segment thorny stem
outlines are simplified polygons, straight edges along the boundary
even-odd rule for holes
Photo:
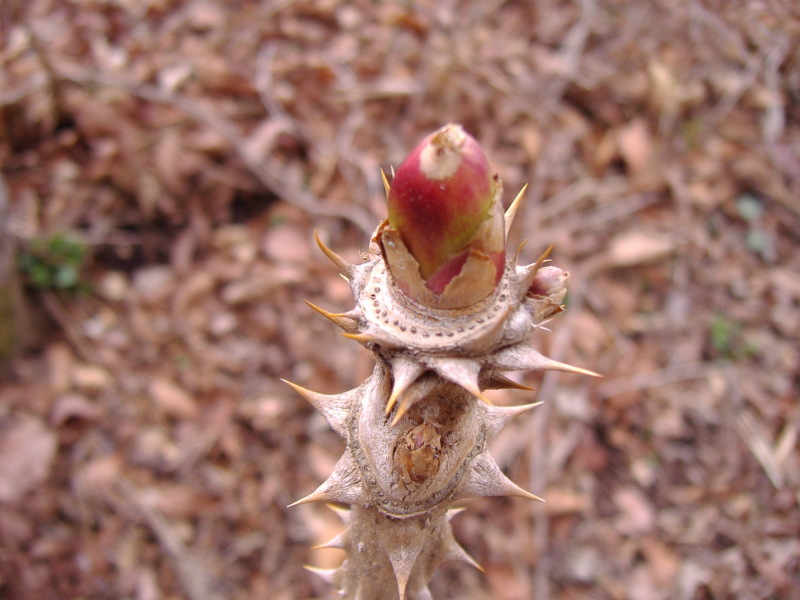
[[[531,333],[560,312],[568,273],[544,263],[550,248],[532,265],[517,265],[515,256],[496,267],[494,256],[506,257],[502,246],[520,202],[521,193],[503,217],[500,207],[500,181],[487,170],[489,165],[476,142],[457,125],[448,125],[425,139],[403,164],[388,190],[392,220],[380,224],[373,235],[368,257],[363,264],[350,264],[317,240],[323,252],[349,281],[356,305],[347,313],[335,313],[310,305],[345,331],[345,335],[373,351],[377,360],[373,375],[358,388],[336,395],[324,395],[290,384],[322,413],[332,428],[346,440],[346,450],[329,477],[317,490],[294,504],[317,501],[350,507],[341,513],[348,528],[324,546],[344,549],[347,557],[339,569],[317,572],[334,586],[336,597],[357,600],[390,599],[426,600],[432,598],[427,585],[440,561],[458,559],[480,568],[453,537],[449,522],[454,504],[468,497],[513,496],[542,500],[508,480],[488,452],[488,441],[513,419],[536,406],[494,407],[482,391],[497,388],[530,389],[505,377],[502,372],[519,370],[564,371],[589,375],[597,374],[544,357],[529,341]],[[456,154],[445,158],[445,174],[435,171],[436,187],[430,186],[425,156],[442,149]],[[440,248],[430,245],[427,217],[419,217],[422,209],[441,226]],[[451,181],[449,177],[464,178],[474,183]],[[442,204],[455,203],[457,210]]]

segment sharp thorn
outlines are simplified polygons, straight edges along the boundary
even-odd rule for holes
[[[396,580],[398,588],[398,593],[400,600],[404,600],[406,590],[411,574],[413,568],[421,551],[424,544],[424,533],[411,539],[406,539],[403,545],[391,547],[384,547],[392,567]]]
[[[515,252],[513,260],[513,264],[516,265],[518,264],[520,255],[523,249],[528,242],[528,240],[526,239],[520,243]]]
[[[288,505],[287,504],[287,508],[292,508],[299,505],[308,503],[313,502],[320,498],[315,497],[316,492],[311,494],[304,497]]]
[[[343,531],[335,536],[329,541],[311,548],[312,550],[317,549],[345,549],[345,543],[346,531]]]
[[[383,169],[380,170],[381,174],[382,180],[384,187],[385,193],[387,197],[388,198],[390,191],[390,184]]]
[[[432,373],[428,373],[418,378],[402,395],[390,425],[395,426],[413,405],[424,398],[434,390],[439,384],[439,379]]]
[[[552,361],[550,369],[566,372],[584,375],[601,378],[603,377],[603,375],[593,371],[579,367],[556,361]]]
[[[447,510],[446,517],[449,522],[452,518],[466,510],[466,507],[458,507],[456,508],[452,508]]]
[[[535,403],[519,406],[510,406],[506,407],[496,406],[484,408],[486,415],[484,419],[488,439],[492,438],[507,425],[521,415],[542,404],[542,402]]]
[[[483,452],[474,459],[470,469],[457,490],[454,499],[474,497],[499,496],[517,496],[544,503],[543,499],[525,490],[514,483],[506,476],[502,472],[495,461],[487,452]]]
[[[323,243],[316,230],[315,229],[314,234],[316,242],[321,250],[329,260],[335,264],[343,275],[344,276],[349,279],[355,269],[355,265],[347,261],[330,249]]]
[[[314,567],[310,565],[304,565],[303,568],[320,576],[326,583],[330,584],[334,584],[334,579],[338,569],[329,569]]]
[[[342,335],[347,338],[358,342],[364,344],[374,342],[380,342],[379,338],[378,338],[366,333],[347,333],[347,332]]]
[[[517,212],[522,203],[522,199],[529,184],[525,184],[522,188],[506,211],[504,219],[505,219],[505,237],[508,238],[509,232],[515,218]]]
[[[358,321],[347,313],[332,313],[318,306],[307,300],[305,300],[306,304],[314,310],[337,325],[338,326],[348,332],[353,333],[358,330]]]
[[[529,287],[536,274],[547,259],[547,258],[554,248],[554,244],[550,244],[539,257],[536,262],[524,267],[524,278],[527,282]]]
[[[399,357],[392,360],[393,385],[391,393],[385,409],[385,414],[389,415],[397,400],[419,377],[425,370],[424,366],[418,363]]]
[[[393,390],[387,403],[385,410],[385,415],[389,415],[397,400],[397,399],[401,392],[395,393],[395,391]]]
[[[536,270],[546,261],[548,257],[554,249],[554,244],[551,243],[540,256],[537,260],[536,265]]]
[[[344,333],[343,336],[365,345],[369,343],[376,343],[386,347],[393,348],[399,347],[401,343],[389,333],[384,332],[379,329],[369,329],[361,333]]]
[[[541,371],[552,370],[579,374],[597,377],[603,377],[598,373],[551,359],[543,355],[528,344],[519,344],[514,346],[510,346],[490,356],[490,366],[502,371],[523,370],[534,370]]]
[[[398,424],[403,417],[413,405],[415,401],[408,397],[404,397],[401,401],[390,424],[391,428]]]
[[[330,503],[327,503],[328,508],[334,511],[336,514],[345,525],[347,525],[350,519],[351,515],[351,509],[342,507],[342,506]]]
[[[410,408],[414,405],[415,401],[407,396],[400,401],[400,402],[390,423],[390,426],[393,427],[398,424],[401,419],[403,418]]]
[[[457,560],[466,562],[481,572],[485,572],[485,569],[471,556],[467,552],[464,548],[453,539],[451,537],[446,549],[445,560]]]
[[[409,407],[405,406],[406,405],[401,404],[398,409],[395,415],[390,423],[390,426],[393,427],[400,421],[407,411]]]
[[[515,381],[499,373],[494,373],[486,383],[484,387],[488,389],[512,389],[531,392],[535,391],[535,388]]]
[[[465,385],[464,383],[460,383],[461,387],[462,387],[468,392],[489,406],[493,406],[493,402],[481,391],[479,387],[470,385]]]
[[[289,505],[289,508],[302,504],[313,502],[324,502],[329,504],[335,502],[346,504],[352,504],[364,502],[366,497],[361,485],[361,478],[359,469],[349,452],[346,452],[339,460],[334,468],[333,473],[313,492],[307,496]]]
[[[287,380],[283,379],[281,380],[288,385],[296,392],[309,402],[317,410],[321,413],[333,430],[343,437],[346,433],[346,421],[353,398],[353,395],[356,390],[352,390],[343,394],[332,395],[322,394],[308,389]]]
[[[488,405],[492,405],[492,403],[482,392],[479,385],[479,377],[481,365],[473,360],[468,359],[450,358],[442,358],[433,360],[430,365],[440,377],[458,385],[468,392]]]
[[[535,263],[522,267],[518,267],[518,278],[513,287],[519,299],[523,298],[528,292],[538,271],[553,249],[554,245],[552,243],[540,256]]]
[[[399,422],[412,406],[415,403],[408,398],[404,398],[400,403],[391,422],[390,421],[390,426],[393,427],[399,423]]]

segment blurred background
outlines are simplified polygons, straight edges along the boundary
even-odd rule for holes
[[[497,404],[545,403],[495,439],[492,452],[513,481],[548,500],[544,505],[517,499],[475,499],[453,522],[457,538],[487,571],[449,562],[433,578],[434,597],[470,599],[800,599],[800,341],[800,5],[790,0],[711,1],[537,0],[436,1],[10,0],[0,6],[0,597],[12,599],[285,600],[327,597],[326,585],[302,565],[336,566],[340,550],[309,550],[342,528],[326,506],[285,507],[326,479],[344,446],[319,415],[279,378],[331,394],[355,387],[372,371],[372,356],[307,307],[305,299],[332,311],[352,308],[348,287],[312,243],[314,228],[335,251],[356,262],[386,208],[379,170],[396,166],[424,134],[448,122],[458,122],[480,140],[505,185],[505,204],[528,182],[527,201],[511,233],[510,249],[528,239],[521,258],[529,263],[554,242],[553,263],[571,272],[567,311],[536,339],[549,356],[600,372],[603,379],[557,374],[520,376],[538,392],[490,392]]]

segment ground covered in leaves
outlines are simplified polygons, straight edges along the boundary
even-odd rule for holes
[[[325,584],[302,565],[333,566],[343,557],[337,550],[310,550],[342,527],[327,506],[285,507],[326,479],[344,446],[320,417],[279,378],[332,394],[354,387],[372,371],[372,357],[308,308],[303,299],[334,311],[351,308],[347,286],[313,246],[313,229],[335,250],[355,261],[385,209],[379,169],[397,165],[421,136],[447,122],[460,122],[480,140],[505,183],[506,203],[528,182],[527,203],[512,232],[511,247],[527,238],[521,257],[529,262],[554,242],[553,263],[572,272],[568,308],[538,340],[552,357],[604,373],[603,380],[560,374],[523,377],[545,404],[495,439],[493,452],[512,480],[548,500],[544,505],[511,498],[474,501],[454,521],[455,535],[486,571],[455,563],[439,571],[432,585],[437,598],[636,599],[799,598],[800,579],[800,8],[790,0],[651,2],[584,0],[386,3],[332,0],[131,2],[32,0],[0,4],[0,357],[5,365],[0,393],[0,597],[12,599],[306,599],[326,596]],[[522,404],[534,394],[488,392],[496,403]]]

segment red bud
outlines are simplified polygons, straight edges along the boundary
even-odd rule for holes
[[[428,289],[438,296],[444,294],[449,284],[460,275],[473,281],[462,281],[457,287],[462,298],[444,302],[445,306],[468,305],[489,295],[502,275],[505,261],[503,216],[499,196],[499,180],[493,175],[488,159],[477,141],[456,124],[449,124],[426,137],[402,163],[395,173],[388,196],[389,228],[384,229],[384,235],[392,230],[398,234],[403,246],[416,262],[419,274]],[[413,286],[405,280],[410,269],[403,267],[399,283],[406,292]],[[397,280],[400,269],[395,269],[389,264]],[[464,296],[464,289],[473,288]]]

